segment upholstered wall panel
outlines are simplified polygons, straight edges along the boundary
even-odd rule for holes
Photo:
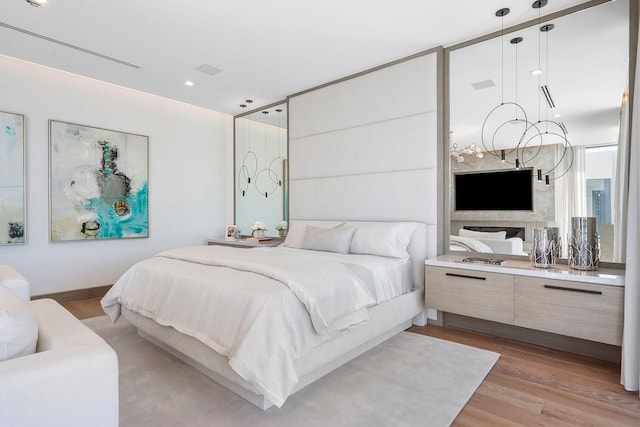
[[[436,169],[423,169],[409,171],[333,177],[292,181],[290,187],[290,208],[292,219],[336,219],[392,221],[397,220],[414,220],[436,225],[437,211],[431,200],[430,194],[436,191],[437,173]],[[311,200],[323,201],[317,203]]]
[[[436,152],[430,148],[426,136],[437,131],[437,113],[434,111],[357,127],[337,130],[332,132],[300,138],[296,140],[296,148],[291,154],[297,157],[290,157],[290,173],[297,179],[306,179],[312,177],[335,176],[380,172],[422,169],[426,167],[433,168],[437,166]]]
[[[295,105],[289,107],[289,137],[295,139],[306,136],[375,123],[397,118],[406,117],[424,112],[437,111],[437,85],[436,70],[437,62],[436,53],[423,56],[372,72],[291,98]]]
[[[438,194],[438,145],[441,115],[438,111],[438,69],[437,52],[433,52],[288,98],[289,100],[290,219],[333,219],[387,221],[401,220],[425,222],[428,230],[428,256],[436,255],[439,211]]]

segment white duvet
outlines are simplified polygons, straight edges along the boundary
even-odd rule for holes
[[[168,251],[138,263],[120,278],[102,300],[103,309],[114,322],[118,318],[122,305],[163,325],[172,327],[199,340],[220,354],[228,356],[230,366],[277,406],[282,405],[299,379],[293,362],[310,349],[346,329],[368,320],[367,307],[404,291],[389,291],[390,284],[401,277],[398,261],[365,256],[328,256],[318,252],[280,248],[239,249],[221,246],[199,246]],[[386,261],[393,268],[382,268]]]

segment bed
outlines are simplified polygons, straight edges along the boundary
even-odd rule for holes
[[[287,397],[353,358],[410,326],[413,318],[424,319],[424,262],[426,255],[426,224],[414,222],[291,221],[288,237],[280,247],[247,249],[222,246],[197,246],[166,251],[134,265],[114,285],[101,301],[105,312],[114,322],[121,315],[137,327],[139,334],[263,409],[284,404]]]

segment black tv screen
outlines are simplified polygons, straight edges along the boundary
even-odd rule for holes
[[[455,210],[459,211],[482,210],[496,211],[494,210],[509,211],[517,210],[522,211],[533,211],[533,168],[521,169],[476,172],[470,173],[458,173],[454,174],[455,196]]]

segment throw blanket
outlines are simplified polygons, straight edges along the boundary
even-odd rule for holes
[[[352,318],[351,314],[376,303],[363,282],[344,264],[318,258],[309,253],[289,254],[285,257],[276,252],[267,250],[239,251],[235,248],[214,245],[204,247],[200,246],[183,248],[162,252],[158,256],[209,265],[227,267],[263,275],[279,281],[287,286],[304,305],[308,312],[315,330],[319,334],[323,334],[330,330],[342,330],[362,322]]]

